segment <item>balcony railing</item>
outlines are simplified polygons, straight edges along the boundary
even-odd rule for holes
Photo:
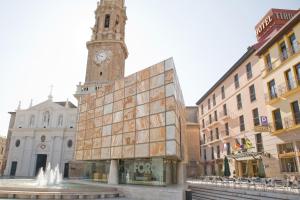
[[[272,89],[272,93],[266,94],[265,95],[265,99],[266,101],[270,101],[286,95],[291,91],[292,91],[300,86],[298,84],[296,81],[292,80],[293,81],[289,81],[286,83],[279,84],[279,85]]]
[[[227,110],[226,112],[223,111],[219,112],[219,119],[221,120],[225,120],[232,119],[233,118],[233,114]]]
[[[276,121],[272,124],[269,125],[272,133],[281,132],[289,131],[289,130],[300,127],[300,113],[298,113],[294,115],[296,116],[290,116],[286,117],[281,121]]]
[[[283,62],[293,55],[298,53],[300,52],[300,48],[299,44],[295,44],[297,45],[294,45],[290,48],[287,49],[287,53],[286,54],[282,54],[280,51],[280,55],[279,60],[280,58],[281,62]],[[273,70],[274,68],[274,62],[266,64],[265,68],[266,72],[269,72]]]

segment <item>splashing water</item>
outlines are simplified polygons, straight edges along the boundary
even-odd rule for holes
[[[46,167],[46,168],[45,172],[41,167],[37,176],[36,181],[37,186],[42,187],[47,186],[51,186],[60,184],[62,181],[62,174],[60,173],[58,165],[53,169],[52,170],[51,165],[49,162]]]

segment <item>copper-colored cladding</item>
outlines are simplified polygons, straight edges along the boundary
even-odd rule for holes
[[[273,31],[278,30],[288,21],[299,11],[297,10],[275,9],[271,9],[262,19],[255,27],[257,39],[260,42],[266,39]]]
[[[181,143],[179,133],[184,134],[184,106],[181,92],[178,83],[172,59],[169,59],[124,78],[115,81],[98,89],[96,93],[82,96],[79,102],[79,106],[80,110],[78,124],[76,154],[76,160],[96,160],[113,159],[164,156],[171,156],[181,159],[180,148]],[[181,118],[182,130],[180,131],[179,121]]]

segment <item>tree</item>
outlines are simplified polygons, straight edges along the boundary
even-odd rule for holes
[[[224,175],[225,177],[229,177],[231,175],[230,171],[228,158],[225,156],[224,161]]]

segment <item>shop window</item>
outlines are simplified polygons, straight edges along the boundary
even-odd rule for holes
[[[281,168],[281,172],[298,172],[297,161],[296,162],[296,157],[291,157],[293,158],[280,158]]]

